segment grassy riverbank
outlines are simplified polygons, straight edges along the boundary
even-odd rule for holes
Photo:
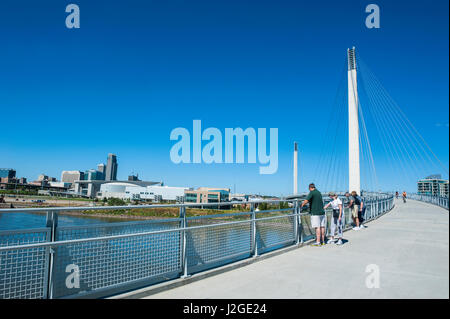
[[[102,211],[94,210],[87,210],[76,212],[71,212],[70,215],[76,215],[102,217],[127,218],[134,219],[156,219],[175,218],[179,217],[179,208],[175,207],[170,207],[166,208],[139,208],[122,210],[116,209],[100,210]],[[226,210],[214,209],[186,208],[186,217],[201,216],[232,213],[249,211],[248,209],[242,208],[224,209]]]

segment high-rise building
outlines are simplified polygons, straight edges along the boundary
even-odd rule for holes
[[[100,163],[99,165],[98,163],[97,170],[98,172],[102,174],[103,177],[100,179],[104,180],[105,179],[106,171],[106,165],[102,163]]]
[[[104,180],[104,174],[101,172],[94,169],[91,169],[84,172],[84,176],[83,180]]]
[[[84,173],[80,171],[76,171],[62,171],[61,176],[61,182],[69,183],[73,183],[78,180],[83,180],[84,178]]]
[[[432,175],[425,178],[417,182],[418,188],[418,194],[430,195],[435,196],[449,196],[449,181],[441,178],[441,175],[436,175]]]
[[[117,168],[118,164],[117,163],[117,159],[116,155],[110,153],[108,156],[106,168],[105,180],[108,181],[112,181],[117,180]]]
[[[15,178],[16,176],[16,171],[14,169],[0,168],[0,178]]]

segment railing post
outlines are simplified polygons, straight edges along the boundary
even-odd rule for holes
[[[183,274],[182,274],[181,278],[185,278],[189,277],[188,271],[187,254],[187,237],[186,232],[187,222],[185,206],[180,206],[180,218],[182,218],[182,228],[183,226],[182,243],[181,262]]]
[[[293,211],[296,216],[294,216],[295,226],[295,244],[298,245],[299,243],[299,231],[298,206],[298,200],[295,200],[294,203],[294,207]]]
[[[379,216],[378,215],[378,197],[375,197],[375,200],[373,204],[374,204],[375,208],[375,217]]]
[[[252,250],[253,257],[257,257],[258,255],[257,243],[256,236],[256,219],[255,206],[253,202],[251,205],[251,209],[252,227]]]
[[[301,203],[298,203],[298,222],[299,228],[300,240],[300,244],[302,244],[304,243],[303,232],[303,227],[302,223],[301,214],[302,210]]]
[[[53,299],[53,282],[54,276],[53,272],[54,268],[54,259],[55,251],[53,247],[50,246],[46,248],[46,252],[48,257],[48,269],[46,283],[45,287],[46,291],[44,293],[44,298],[49,299]],[[56,234],[58,219],[58,214],[53,211],[48,211],[46,218],[46,227],[50,227],[50,236],[49,241],[52,242],[56,241]]]
[[[374,219],[376,216],[376,199],[372,199],[373,210],[373,214],[372,215]]]
[[[370,219],[373,219],[374,217],[374,202],[372,198],[370,201]]]

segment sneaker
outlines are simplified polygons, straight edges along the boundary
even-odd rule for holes
[[[329,239],[327,242],[327,244],[330,244],[335,242],[337,240],[333,239]]]
[[[360,227],[358,228],[363,229],[368,227],[364,225],[360,225]]]
[[[317,246],[315,247],[321,246],[321,244],[316,242],[310,245],[313,246]]]
[[[356,231],[361,229],[359,228],[361,227],[358,227],[354,226],[356,227],[351,228]]]
[[[343,243],[342,239],[339,239],[336,243],[336,245],[342,245]]]

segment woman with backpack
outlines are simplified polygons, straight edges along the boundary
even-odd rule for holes
[[[343,234],[343,227],[344,219],[342,202],[335,193],[331,192],[330,191],[329,196],[333,200],[323,207],[326,209],[331,205],[333,211],[331,219],[331,237],[327,243],[329,244],[335,242],[338,246],[343,244],[342,240]],[[337,230],[339,240],[336,242],[334,237]]]

